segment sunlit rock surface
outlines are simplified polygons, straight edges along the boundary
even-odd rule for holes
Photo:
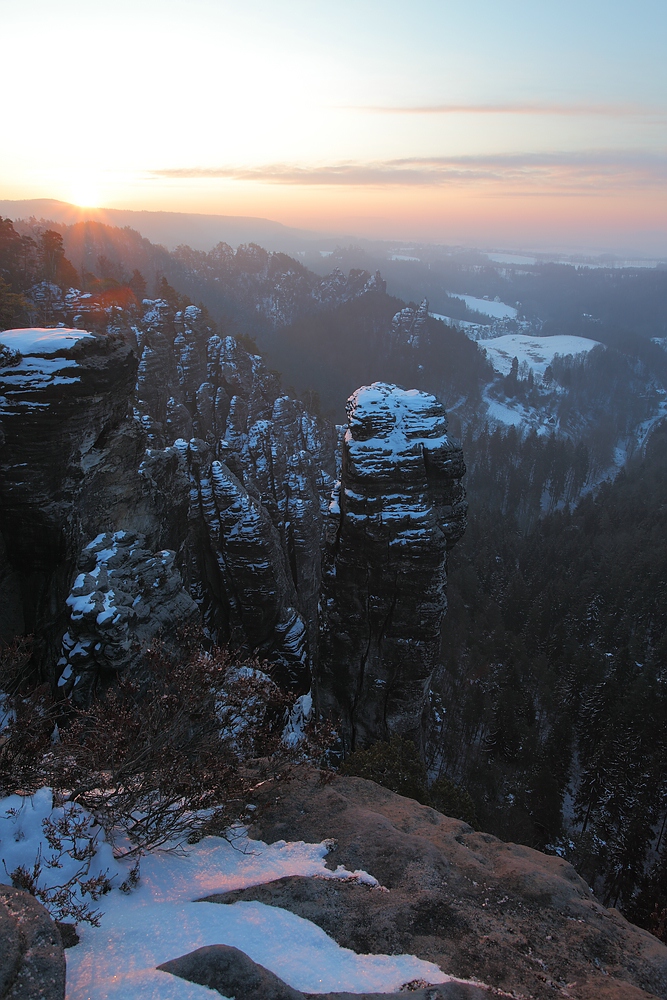
[[[439,649],[441,624],[446,610],[447,550],[463,535],[467,507],[461,480],[465,469],[460,445],[448,437],[445,409],[433,395],[378,382],[357,390],[347,402],[348,421],[343,446],[341,478],[334,488],[329,509],[322,596],[316,692],[320,710],[333,716],[342,715],[344,741],[348,750],[396,733],[422,743],[422,719],[429,683]]]

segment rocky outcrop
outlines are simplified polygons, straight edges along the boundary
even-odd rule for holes
[[[427,346],[429,341],[429,307],[428,300],[424,299],[417,310],[408,305],[394,315],[389,336],[389,353],[398,354],[404,353],[406,348],[416,351]]]
[[[302,404],[281,392],[278,377],[267,369],[259,355],[250,354],[233,337],[221,337],[210,330],[201,311],[193,305],[175,314],[160,300],[148,303],[139,339],[142,350],[136,391],[138,415],[154,448],[174,445],[184,457],[191,482],[189,583],[196,588],[206,623],[216,638],[269,655],[284,667],[283,677],[296,687],[308,690],[310,657],[316,644],[323,512],[333,479],[335,438],[330,424],[307,412]]]
[[[364,954],[410,954],[435,963],[450,976],[480,981],[511,996],[547,1000],[557,996],[580,1000],[652,1000],[667,997],[667,948],[656,938],[625,920],[617,910],[604,908],[568,862],[518,845],[508,844],[360,778],[345,778],[299,767],[285,781],[269,780],[258,786],[252,800],[254,823],[250,833],[268,843],[281,840],[314,842],[333,837],[337,845],[328,866],[367,871],[388,891],[351,881],[344,882],[296,877],[213,897],[218,903],[253,900],[281,907],[314,922],[342,946]]]
[[[315,699],[321,711],[334,716],[341,714],[345,748],[350,750],[395,733],[421,744],[424,704],[439,648],[441,626],[446,607],[447,550],[459,539],[465,527],[466,505],[461,480],[465,470],[460,446],[448,437],[444,406],[432,395],[379,382],[356,391],[347,402],[348,423],[343,443],[342,470],[329,507]]]
[[[387,287],[379,272],[371,273],[362,269],[352,269],[346,275],[336,266],[328,276],[320,277],[293,258],[283,253],[270,253],[255,244],[239,246],[236,250],[221,242],[209,252],[195,251],[188,247],[178,248],[172,255],[172,266],[178,266],[173,278],[196,301],[206,301],[210,308],[225,314],[236,331],[249,324],[259,333],[272,332],[305,316],[356,299],[370,291],[384,293]]]
[[[0,491],[0,569],[2,638],[27,630],[38,635],[38,660],[47,676],[82,698],[102,673],[132,667],[155,632],[173,632],[193,617],[194,599],[213,639],[270,656],[283,666],[283,678],[297,689],[309,690],[309,658],[315,646],[324,506],[334,477],[334,429],[281,391],[278,377],[232,338],[215,335],[197,306],[177,311],[164,300],[145,301],[142,321],[131,326],[116,309],[113,322],[123,333],[104,335],[69,329],[6,332],[0,363],[1,418],[0,457],[5,473]],[[102,554],[113,548],[112,562],[87,566],[99,538]],[[151,598],[132,605],[140,591]],[[169,571],[159,576],[168,551]]]
[[[167,635],[193,619],[196,609],[175,565],[176,554],[184,545],[188,527],[189,480],[183,458],[175,448],[146,453],[146,435],[129,410],[137,365],[132,346],[120,335],[94,335],[82,330],[54,329],[5,332],[0,337],[14,352],[5,351],[0,377],[4,442],[0,449],[3,475],[0,487],[0,568],[2,640],[21,632],[34,633],[37,662],[46,678],[68,690],[77,682],[77,698],[83,698],[101,674],[136,663],[141,650],[159,629]],[[140,592],[142,602],[131,604]],[[75,611],[85,604],[86,614]],[[91,571],[77,576],[77,569]]]
[[[66,971],[64,951],[59,930],[44,907],[30,894],[10,886],[0,885],[0,1000],[64,1000]]]
[[[279,535],[261,501],[246,490],[241,482],[224,463],[217,461],[198,466],[196,450],[189,451],[199,516],[206,527],[206,547],[201,555],[210,554],[204,568],[209,589],[216,601],[210,621],[220,631],[225,631],[236,646],[248,645],[283,666],[284,679],[291,686],[308,688],[309,677],[305,624],[295,607],[297,600],[294,584],[287,572]]]
[[[184,589],[173,551],[165,550],[153,553],[145,547],[145,536],[122,530],[99,535],[83,549],[78,564],[78,573],[66,601],[70,614],[68,629],[62,640],[62,655],[58,662],[59,673],[58,686],[80,703],[85,703],[100,676],[138,666],[155,635],[168,642],[181,629],[199,620],[198,606]]]
[[[68,329],[7,332],[0,362],[3,479],[0,494],[4,548],[0,545],[0,582],[6,595],[1,621],[6,639],[20,628],[38,635],[38,659],[67,690],[74,686],[83,698],[100,675],[133,666],[156,631],[175,631],[194,617],[194,600],[212,639],[269,657],[281,666],[283,681],[305,693],[319,640],[319,706],[327,712],[342,711],[348,746],[396,732],[416,738],[444,607],[445,551],[462,529],[461,454],[446,436],[444,411],[433,397],[383,386],[358,390],[350,404],[350,422],[345,444],[339,506],[330,504],[338,442],[335,428],[281,391],[279,378],[234,338],[218,336],[195,305],[179,310],[161,299],[145,301],[142,321],[130,325],[116,310],[112,326],[121,333],[96,334]],[[321,639],[317,633],[325,523],[329,534]],[[109,564],[92,552],[100,538],[100,552],[113,551]],[[423,308],[410,324],[421,330]],[[18,580],[22,600],[10,600]]]
[[[8,562],[20,590],[24,630],[52,642],[65,611],[65,602],[80,544],[82,514],[79,503],[86,477],[105,449],[105,441],[114,434],[127,417],[129,397],[137,366],[133,351],[122,338],[60,329],[4,332],[0,339],[9,349],[0,360],[0,420],[4,439],[0,446],[0,523]],[[114,515],[108,509],[99,515],[105,519]],[[42,658],[55,650],[42,649]],[[93,503],[100,504],[105,498],[97,496]]]

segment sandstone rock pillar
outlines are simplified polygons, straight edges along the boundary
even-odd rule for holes
[[[461,480],[465,472],[461,446],[447,436],[445,407],[432,395],[378,382],[357,390],[347,401],[348,422],[343,443],[341,478],[334,489],[329,510],[324,563],[318,658],[315,680],[316,705],[323,714],[340,719],[346,752],[394,734],[413,739],[421,747],[422,723],[430,680],[439,650],[441,625],[446,609],[447,551],[464,532],[467,506]]]

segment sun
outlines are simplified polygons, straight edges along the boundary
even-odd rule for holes
[[[93,178],[75,178],[70,186],[70,199],[73,204],[83,208],[98,207],[100,200],[100,189],[99,185]]]

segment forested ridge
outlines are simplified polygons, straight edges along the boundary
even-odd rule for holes
[[[667,905],[667,846],[664,835],[667,800],[667,558],[667,428],[661,427],[652,434],[644,456],[637,456],[617,478],[584,497],[572,510],[567,506],[537,520],[523,532],[502,487],[477,493],[474,477],[468,485],[470,508],[468,532],[450,557],[449,610],[444,625],[437,730],[433,740],[433,763],[472,794],[481,826],[503,837],[564,854],[610,905],[617,905],[647,927]],[[556,446],[544,445],[545,458]]]

